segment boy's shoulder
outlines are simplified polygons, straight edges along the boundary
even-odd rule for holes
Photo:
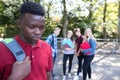
[[[42,46],[46,47],[50,47],[50,44],[43,40],[39,40],[40,46],[42,43]]]

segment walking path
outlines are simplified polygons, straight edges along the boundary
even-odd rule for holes
[[[120,54],[116,53],[117,54],[107,53],[103,53],[103,51],[100,52],[100,50],[98,50],[96,55],[92,63],[92,80],[120,80]],[[54,80],[62,80],[62,73],[63,75],[62,68],[62,64],[63,54],[60,54],[57,58],[54,68],[54,72],[56,75],[56,77],[54,77]],[[77,71],[77,65],[78,67],[77,62],[77,58],[78,57],[74,56],[73,64],[71,72],[72,76],[71,78],[67,78],[67,80],[73,80],[73,78]],[[82,77],[79,77],[79,80],[82,80]]]

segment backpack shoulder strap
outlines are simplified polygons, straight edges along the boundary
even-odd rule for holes
[[[18,62],[20,62],[24,60],[25,56],[26,56],[24,51],[15,39],[11,38],[10,39],[6,39],[1,42],[12,52],[12,53],[15,57]]]
[[[52,33],[51,37],[52,36],[51,46],[55,47],[54,46],[54,37]]]

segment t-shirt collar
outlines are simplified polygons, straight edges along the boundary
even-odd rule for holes
[[[19,44],[26,47],[30,46],[33,47],[31,45],[21,39],[19,35],[18,35],[14,37],[18,42]],[[42,46],[40,40],[37,40],[39,41],[35,44],[34,48],[38,48],[37,47],[41,48]]]

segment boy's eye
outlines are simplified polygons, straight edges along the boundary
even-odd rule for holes
[[[39,30],[44,30],[44,26],[37,26],[39,27],[31,25],[27,25],[30,29],[37,28],[39,28]]]
[[[36,26],[29,26],[31,29],[35,27]]]
[[[32,29],[34,28],[34,26],[28,25],[26,26]]]
[[[44,27],[43,26],[38,28],[41,30],[44,30]]]

